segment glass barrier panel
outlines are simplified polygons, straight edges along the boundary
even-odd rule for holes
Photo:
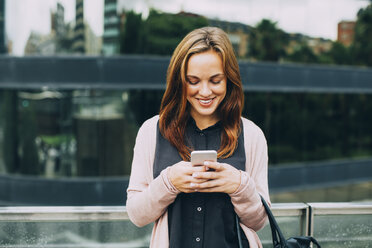
[[[142,228],[138,228],[129,221],[95,221],[73,222],[69,221],[47,222],[36,221],[30,222],[0,222],[0,248],[23,247],[39,248],[40,247],[80,247],[78,248],[93,247],[107,248],[116,247],[137,247],[135,248],[149,247],[152,225],[148,225]],[[282,216],[277,218],[278,223],[286,237],[301,235],[301,222],[300,217],[293,216],[287,217]],[[265,248],[272,247],[272,242],[270,226],[266,225],[258,234]]]
[[[58,222],[0,222],[0,248],[26,247],[31,248],[52,248],[56,247],[87,248],[122,248],[126,247],[137,248],[145,248],[149,247],[152,225],[148,225],[142,228],[138,228],[129,221],[105,221],[77,222],[64,221]]]
[[[347,248],[351,248],[370,247],[372,243],[372,214],[366,214],[338,215],[315,215],[313,222],[313,235],[319,242],[323,248],[339,248],[343,247]]]

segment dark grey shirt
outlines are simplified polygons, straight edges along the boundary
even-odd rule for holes
[[[238,248],[238,239],[235,221],[235,212],[229,195],[224,193],[180,193],[172,204],[168,208],[168,217],[169,239],[170,248]],[[218,150],[221,142],[221,135],[222,127],[220,122],[201,131],[196,125],[194,120],[191,117],[187,124],[186,135],[186,139],[189,145],[195,150]],[[160,175],[160,172],[166,168],[182,160],[176,148],[171,145],[161,134],[158,127],[155,158],[154,163],[154,178]],[[243,134],[242,132],[238,139],[238,147],[232,156],[226,159],[218,159],[218,162],[227,163],[240,170],[245,170],[245,156]],[[248,242],[243,231],[240,229],[243,242],[243,247],[249,247]]]

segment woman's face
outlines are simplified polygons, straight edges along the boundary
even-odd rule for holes
[[[226,94],[226,87],[227,83],[223,68],[222,60],[219,54],[212,50],[204,52],[195,54],[190,57],[188,62],[186,75],[187,83],[187,99],[191,107],[191,115],[197,123],[215,124],[219,119],[219,113],[216,111],[219,105],[223,100]]]

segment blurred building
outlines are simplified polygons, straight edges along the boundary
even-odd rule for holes
[[[57,8],[56,12],[51,12],[51,31],[49,34],[45,35],[32,31],[26,43],[24,51],[24,55],[31,55],[35,54],[42,55],[50,55],[72,53],[72,42],[74,35],[71,25],[66,25],[64,18],[64,6],[57,2]]]
[[[65,13],[63,4],[57,3],[57,8],[56,12],[52,12],[51,15],[51,34],[54,38],[56,48],[54,52],[54,54],[66,54],[71,53],[73,52],[72,47],[74,39],[74,34],[75,36],[73,25],[72,23],[69,24],[65,23]]]
[[[88,55],[97,55],[101,54],[102,44],[102,38],[97,36],[93,31],[88,23],[85,22],[85,31],[84,29],[85,36],[85,40],[84,44],[85,54]]]
[[[338,23],[338,32],[337,41],[341,43],[345,46],[349,46],[352,44],[354,36],[354,30],[356,22],[354,21],[342,21]]]
[[[105,0],[104,3],[104,24],[103,45],[102,50],[103,54],[107,55],[118,54],[120,51],[120,44],[119,40],[120,34],[120,19],[117,13],[117,0]]]
[[[34,31],[32,31],[26,43],[25,49],[24,50],[24,54],[27,55],[31,55],[35,54],[42,55],[52,55],[56,53],[56,42],[55,35],[52,33],[47,35],[43,35]]]
[[[52,12],[51,17],[51,29],[55,31],[57,38],[61,38],[65,36],[66,28],[66,26],[64,18],[64,8],[62,4],[58,3],[57,4],[57,10],[54,14],[54,12]]]
[[[297,50],[299,50],[302,44],[306,44],[306,40],[304,36],[305,35],[303,35],[299,33],[290,33],[289,36],[289,42],[287,48],[286,46],[286,50],[287,54],[291,54]]]
[[[76,16],[77,24],[73,22],[67,24],[65,21],[64,6],[57,2],[57,10],[51,13],[51,31],[49,34],[45,35],[35,32],[31,32],[26,44],[24,54],[29,55],[35,54],[42,55],[69,54],[74,53],[83,53],[89,55],[97,55],[101,53],[102,43],[102,39],[95,34],[88,23],[84,21],[82,11],[84,11],[80,2],[77,8],[79,12]]]
[[[13,52],[13,41],[12,40],[8,40],[6,41],[7,45],[6,43],[6,48],[8,52],[8,54],[12,54]]]
[[[85,53],[85,44],[84,46],[85,40],[85,33],[84,28],[85,30],[84,23],[84,0],[76,0],[75,29],[74,27],[75,32],[73,44],[73,50],[77,53]]]
[[[8,49],[7,50],[6,41],[6,37],[5,20],[5,0],[0,0],[0,54],[6,53]]]
[[[309,47],[313,50],[314,54],[318,55],[325,52],[329,51],[332,47],[332,41],[328,39],[322,38],[317,38],[309,37],[307,43]]]
[[[298,33],[293,33],[289,34],[289,42],[287,47],[286,48],[286,52],[291,55],[294,51],[299,50],[301,46],[305,45],[309,47],[312,51],[314,54],[318,55],[325,52],[329,51],[332,47],[332,40],[321,38],[316,38],[305,35]]]

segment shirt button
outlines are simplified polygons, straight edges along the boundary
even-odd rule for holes
[[[200,133],[200,136],[204,136],[204,133]]]
[[[201,239],[198,237],[194,240],[196,240],[196,242],[200,242]]]
[[[200,211],[203,209],[201,207],[197,207],[197,211],[201,212]]]

